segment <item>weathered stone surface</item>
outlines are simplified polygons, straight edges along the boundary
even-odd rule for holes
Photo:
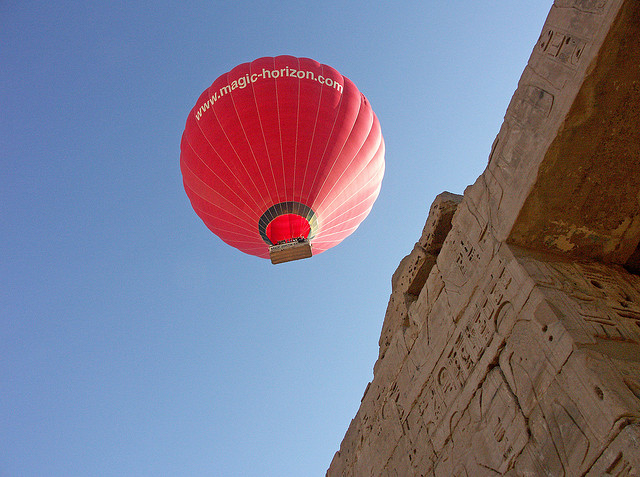
[[[408,326],[408,310],[423,288],[432,268],[435,264],[436,258],[451,227],[451,221],[457,206],[462,201],[462,196],[444,192],[437,196],[430,209],[420,240],[416,243],[412,252],[403,259],[392,277],[392,294],[390,298],[379,342],[380,349],[379,358],[383,357],[395,333],[399,328]]]
[[[326,475],[334,476],[507,476],[640,475],[640,276],[640,217],[640,3],[636,0],[556,0],[506,113],[504,123],[494,143],[486,170],[462,197],[443,192],[433,203],[421,238],[393,275],[392,292],[382,328],[379,357],[374,366],[374,377]]]
[[[640,424],[627,425],[631,423],[624,423],[625,426],[598,459],[586,475],[592,477],[607,475],[614,476],[623,476],[636,477],[640,476]]]
[[[640,2],[628,1],[623,4],[604,41],[599,53],[589,66],[589,71],[556,135],[544,154],[533,189],[528,195],[508,240],[530,248],[546,249],[581,257],[587,256],[607,262],[625,264],[640,242],[640,204],[638,197],[640,182],[640,108],[636,107],[640,102]],[[580,49],[583,41],[555,32],[562,49]],[[534,95],[542,104],[549,104],[542,96]],[[571,24],[574,31],[578,29],[579,20]]]

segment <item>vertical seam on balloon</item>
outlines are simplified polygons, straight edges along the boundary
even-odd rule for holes
[[[383,162],[381,161],[370,178],[354,192],[340,203],[347,204],[355,197],[362,193],[362,191],[371,187],[371,183],[377,181],[381,182],[385,167]],[[329,218],[333,215],[340,209],[340,205],[331,209],[323,211],[323,216],[327,218],[327,224],[331,224],[338,217],[343,216],[344,210],[332,218]],[[380,183],[375,186],[379,193],[381,187],[381,183]],[[350,210],[354,207],[351,207],[345,210]]]
[[[247,224],[251,226],[252,217],[248,214],[234,202],[229,199],[222,194],[216,191],[211,187],[206,184],[206,182],[199,178],[195,171],[185,162],[183,160],[183,165],[199,180],[207,187],[217,194],[226,201],[233,205],[237,209],[245,215],[246,215],[248,219]],[[245,206],[250,207],[229,185],[212,171],[208,166],[200,157],[187,140],[187,143],[194,153],[198,158],[212,173],[221,182],[228,187],[230,191],[232,191]],[[196,194],[204,200],[214,205],[214,203],[208,200],[200,194]]]
[[[264,184],[266,190],[269,192],[269,189],[267,185],[261,169],[254,152],[248,137],[247,138],[246,130],[242,122],[242,118],[238,112],[234,99],[233,92],[231,92],[231,98],[235,113],[239,121],[246,141],[248,145],[257,168],[260,173],[261,178]],[[262,200],[264,201],[264,197],[260,193],[260,191],[252,180],[252,182]],[[255,93],[251,82],[251,93],[255,98]],[[247,175],[252,179],[250,175],[247,170]],[[269,198],[271,201],[271,197],[269,193]],[[251,68],[250,64],[248,68]]]
[[[298,142],[299,136],[299,115],[300,111],[301,83],[301,79],[297,76],[297,100],[296,123],[295,143],[294,150],[293,179],[292,183],[292,187],[293,195],[292,200],[296,200],[295,193],[296,195],[296,183],[297,161]],[[296,57],[297,65],[297,70],[300,71],[300,59]],[[296,199],[300,200],[301,196]]]
[[[199,122],[197,122],[199,128],[204,138],[205,138],[215,154],[229,171],[234,178],[242,188],[248,197],[252,199],[255,203],[255,200],[243,184],[238,178],[231,167],[227,163],[224,159],[222,155],[218,152],[209,139],[208,135],[205,132]],[[218,118],[218,116],[213,105],[212,104],[211,109],[217,122],[227,141],[236,155],[236,157],[240,158],[228,137]],[[219,177],[200,157],[196,152],[196,154],[203,163],[215,175],[219,178]],[[224,181],[222,181],[229,189],[233,191],[233,188]],[[251,208],[247,203],[243,201],[246,206],[251,209]],[[212,84],[207,90],[208,92],[213,84]],[[195,149],[192,148],[195,154]],[[240,164],[243,161],[239,160]],[[190,147],[192,145],[189,143]]]
[[[275,88],[277,120],[279,136],[280,150],[280,156],[282,168],[282,175],[285,203],[287,200],[286,175],[285,165],[284,150],[282,142],[282,130],[280,117],[280,113],[278,87],[278,81],[280,78],[279,74],[274,83]],[[276,66],[276,59],[274,56],[274,70]],[[280,200],[280,196],[278,193],[278,200]]]
[[[203,216],[207,218],[211,218],[216,219],[217,223],[209,222],[205,222],[209,227],[213,228],[217,231],[236,235],[241,237],[245,237],[250,239],[254,239],[254,236],[251,235],[250,230],[243,227],[239,227],[238,224],[221,219],[220,218],[208,213],[197,207],[193,209],[197,211],[199,216]],[[218,224],[221,222],[231,228],[226,228]],[[242,233],[239,231],[245,231],[249,233]],[[244,243],[250,243],[249,241]]]
[[[370,193],[348,209],[344,210],[326,222],[322,234],[318,234],[317,239],[318,243],[326,242],[328,237],[335,236],[342,237],[338,239],[341,241],[352,233],[348,229],[331,232],[333,230],[351,221],[356,221],[355,230],[369,213],[380,191],[380,183],[376,187],[372,188]],[[342,217],[365,203],[369,203],[367,209],[356,215],[343,220]],[[367,183],[374,182],[379,179],[379,174],[375,174]],[[380,167],[382,172],[384,167]],[[366,184],[363,188],[368,187]]]
[[[243,168],[246,175],[250,180],[254,187],[259,193],[259,191],[253,180],[253,179],[247,170],[240,156],[236,150],[233,144],[219,119],[215,106],[212,106],[211,109],[219,125],[221,130],[234,153],[239,163]],[[248,195],[254,202],[259,209],[259,205],[255,199],[243,185],[242,187]],[[234,178],[242,185],[242,183],[234,174]],[[231,92],[230,95],[233,103],[233,96]],[[226,75],[228,84],[228,72]]]
[[[349,132],[349,134],[346,138],[329,171],[325,176],[325,178],[317,193],[317,197],[322,197],[322,192],[327,182],[328,178],[339,159],[354,130],[356,124],[360,118],[360,114],[362,110],[362,98],[358,107],[358,112]],[[326,198],[340,181],[345,172],[353,162],[357,156],[371,131],[371,127],[364,140],[360,145],[358,149],[340,175],[337,180],[333,182],[333,185],[327,194],[321,200],[317,207],[319,209],[321,208],[323,203]]]
[[[249,254],[248,250],[255,250],[259,251],[264,249],[261,238],[257,237],[249,222],[242,221],[239,223],[234,223],[216,216],[214,216],[204,211],[192,202],[192,206],[205,225],[215,233],[221,239],[226,243]],[[204,214],[207,218],[211,217],[237,228],[248,231],[250,235],[237,233],[218,226],[203,218]],[[189,190],[204,201],[219,209],[224,210],[223,208],[211,202],[204,197],[187,184],[185,184],[185,190]],[[235,233],[241,237],[246,237],[250,239],[249,241],[243,240],[232,240],[221,236],[219,232],[226,233]],[[244,246],[240,249],[240,244],[253,244],[253,248]],[[228,199],[220,194],[216,194],[226,201],[229,202]],[[248,225],[249,228],[242,227],[243,223]],[[262,256],[267,256],[263,252]],[[184,165],[190,170],[186,164]]]
[[[326,229],[325,233],[314,242],[320,245],[324,243],[336,241],[339,243],[353,233],[362,223],[372,209],[373,203],[375,199],[375,193],[368,195],[366,200],[361,201],[358,205],[369,200],[373,197],[373,199],[367,208],[358,214],[333,226]],[[355,222],[354,225],[332,232],[327,232],[338,227],[346,225],[350,221]]]
[[[256,108],[256,112],[260,126],[264,146],[270,168],[272,173],[272,177],[275,185],[275,177],[271,166],[271,162],[265,136],[257,98],[253,84],[251,83],[252,92]],[[275,201],[272,199],[270,187],[266,183],[266,179],[263,174],[262,167],[258,164],[256,158],[256,165],[259,170],[267,191],[269,198],[269,202],[272,203]],[[253,61],[249,65],[250,70],[250,74],[252,74]]]
[[[204,216],[213,218],[217,221],[222,222],[233,227],[236,227],[240,230],[245,231],[250,233],[248,234],[238,233],[232,230],[228,230],[221,227],[216,227],[214,228],[219,229],[229,233],[236,233],[241,236],[242,236],[254,239],[256,237],[251,233],[252,229],[243,227],[236,223],[234,223],[219,217],[220,216],[215,216],[194,205],[193,206],[194,210],[198,211],[198,216]],[[188,187],[195,195],[201,196],[195,191],[192,188]],[[216,208],[220,209],[222,208],[213,204]]]
[[[248,191],[242,184],[236,176],[233,171],[218,152],[209,139],[200,125],[198,121],[196,121],[199,129],[203,136],[207,141],[211,148],[216,154],[220,160],[231,173],[235,180],[239,183],[246,193],[248,197],[252,198],[255,201]],[[213,112],[215,117],[229,144],[231,144],[222,127],[215,111],[215,108],[210,108]],[[237,152],[235,156],[238,156]],[[255,206],[258,206],[257,202]],[[231,145],[231,146],[233,150],[233,146]],[[235,148],[234,151],[235,154]]]
[[[340,243],[357,230],[357,228],[361,225],[362,221],[346,229],[326,235],[324,240],[314,241],[314,246],[320,247],[324,246],[328,249]]]
[[[367,208],[369,211],[374,203],[370,199],[377,197],[379,190],[378,192],[377,188],[372,190],[369,194],[358,202],[353,205],[349,208],[339,214],[326,223],[330,224],[341,218],[345,214],[349,213],[363,204],[371,202]],[[367,211],[364,211],[356,215],[348,218],[326,228],[325,232],[329,231],[344,224],[357,219]]]
[[[303,181],[301,191],[305,191],[306,180],[307,176],[308,168],[311,158],[311,153],[313,149],[313,144],[315,139],[315,135],[317,127],[320,109],[320,106],[322,102],[323,88],[319,87],[320,94],[318,99],[318,103],[314,125],[311,140],[309,144],[309,151],[306,162],[305,167],[305,171],[303,177]],[[307,197],[305,201],[311,202],[306,204],[307,206],[312,207],[312,201],[310,197]]]
[[[366,209],[356,215],[354,215],[331,226],[326,228],[322,238],[325,239],[332,236],[337,236],[347,229],[343,228],[352,221],[356,227],[361,224],[364,219],[370,212],[373,206],[373,202],[377,196],[374,191],[356,205],[353,206],[349,211],[345,211],[345,213],[351,213],[353,208],[354,209],[364,204],[367,205]],[[342,238],[346,238],[346,234],[345,236]]]
[[[208,213],[196,204],[192,203],[193,209],[208,228],[226,242],[233,246],[237,247],[237,243],[252,243],[257,246],[262,242],[250,229],[243,226],[242,223],[234,222],[220,218],[219,216]],[[184,189],[199,197],[202,197],[190,187],[188,186]],[[220,207],[212,204],[213,208],[224,210]],[[228,237],[235,234],[236,238]],[[221,234],[226,235],[223,238]]]
[[[327,142],[325,143],[325,147],[320,159],[320,163],[321,165],[323,160],[327,151],[330,140],[333,135],[338,117],[340,114],[343,102],[344,94],[341,94],[339,103],[338,108],[336,112],[331,130],[329,134]],[[314,179],[309,189],[311,192],[315,185],[316,180],[321,167],[318,167],[314,176]],[[321,65],[322,72],[324,76],[324,65]],[[316,194],[311,202],[315,201]]]
[[[352,233],[361,225],[362,221],[359,222],[344,229],[334,232],[328,233],[324,235],[324,240],[317,242],[321,243],[325,243],[329,241],[339,240],[340,242],[348,237]],[[358,218],[363,215],[367,216],[369,211],[365,211],[357,215],[359,216],[354,216],[354,220]],[[342,239],[339,235],[343,235]]]
[[[360,152],[366,143],[375,127],[376,121],[375,116],[372,111],[373,118],[370,130],[369,130],[365,139],[347,167],[344,170],[340,177],[336,182],[337,184],[340,180],[340,179],[346,172]],[[375,152],[367,162],[363,164],[363,165],[357,174],[354,174],[353,178],[350,182],[345,185],[345,189],[349,187],[357,178],[360,173],[362,173],[375,158],[379,149],[381,141],[381,136],[380,134],[378,145]],[[320,211],[324,203],[327,198],[336,186],[334,185],[320,203],[317,207]],[[330,207],[339,195],[335,197],[326,205],[327,209]]]
[[[381,163],[375,173],[359,188],[356,191],[343,201],[343,203],[347,203],[354,197],[360,194],[362,190],[367,189],[373,181],[378,180],[378,173],[380,170],[384,171],[384,163]],[[343,215],[348,211],[351,210],[362,202],[362,200],[354,205],[343,211],[336,216],[330,219],[328,218],[337,211],[339,207],[335,207],[331,212],[324,213],[324,215],[327,219],[326,224],[327,226]],[[380,189],[380,186],[377,186],[376,189]],[[367,198],[371,196],[370,193]]]
[[[354,175],[353,179],[349,183],[345,185],[345,189],[346,189],[357,180],[359,174],[360,174],[365,170],[373,163],[380,160],[383,165],[384,161],[384,141],[380,133],[377,138],[377,143],[375,151],[361,169],[358,174]],[[336,201],[340,194],[333,198],[331,202],[325,206],[325,212]],[[369,136],[362,145],[365,145],[370,136]],[[353,195],[352,195],[346,200],[350,200]],[[370,135],[374,128],[372,128],[369,134]],[[379,156],[382,154],[381,159]],[[375,120],[374,125],[375,127]]]
[[[275,192],[277,197],[278,195],[277,182],[275,176],[271,159],[269,149],[264,131],[264,127],[262,121],[259,105],[257,98],[254,91],[254,98],[262,135],[269,166],[271,173],[272,173],[273,183],[276,189]],[[269,190],[269,198],[271,203],[275,202],[271,195],[271,193]],[[274,62],[275,67],[275,60],[276,59],[272,58]],[[252,67],[254,62],[252,62],[251,65]]]
[[[248,208],[251,208],[234,189],[234,188],[225,181],[212,170],[209,166],[202,158],[194,148],[190,142],[188,137],[186,137],[186,142],[189,147],[193,153],[202,164],[223,184]],[[210,189],[215,192],[221,197],[228,201],[241,211],[243,210],[237,206],[235,202],[232,202],[223,195],[216,191],[205,182],[199,176],[186,162],[187,161],[182,161],[183,165],[192,173],[194,177],[201,181],[204,185]],[[250,219],[252,219],[250,215],[243,211],[244,214]],[[214,153],[219,156],[217,152],[214,149]],[[205,197],[200,196],[205,200]]]

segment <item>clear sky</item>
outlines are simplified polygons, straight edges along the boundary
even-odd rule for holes
[[[5,0],[0,7],[0,476],[322,476],[325,472],[359,406],[366,385],[371,379],[393,271],[418,239],[434,196],[445,190],[460,194],[483,170],[506,109],[552,3],[517,0],[483,1],[333,1],[41,2]],[[360,228],[340,245],[312,259],[277,266],[230,248],[207,230],[188,204],[179,169],[179,144],[186,117],[201,92],[218,76],[240,63],[281,54],[310,57],[333,67],[352,80],[369,99],[380,121],[386,144],[386,172],[378,202]]]

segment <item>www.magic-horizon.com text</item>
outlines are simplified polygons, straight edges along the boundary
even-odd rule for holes
[[[343,91],[343,85],[335,80],[321,75],[317,75],[312,71],[305,71],[295,69],[288,67],[277,69],[262,69],[262,73],[247,74],[229,83],[212,94],[208,100],[202,104],[195,114],[196,120],[200,120],[204,112],[211,108],[216,101],[225,95],[236,89],[242,89],[262,79],[276,79],[282,77],[296,78],[314,81],[326,86],[334,89],[340,93]]]

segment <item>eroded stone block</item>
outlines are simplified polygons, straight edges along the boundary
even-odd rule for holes
[[[627,477],[636,477],[640,476],[640,424],[634,423],[623,428],[594,464],[586,475],[590,477],[604,476]]]

